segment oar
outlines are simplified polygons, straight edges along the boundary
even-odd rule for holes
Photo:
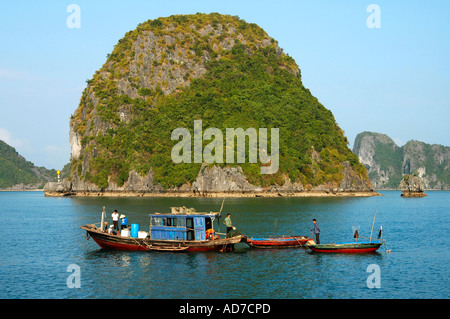
[[[302,245],[296,237],[288,230],[289,234],[296,239],[296,240],[301,247]]]

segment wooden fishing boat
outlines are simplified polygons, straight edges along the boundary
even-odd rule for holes
[[[312,238],[307,238],[303,236],[288,236],[290,237],[267,238],[246,238],[246,242],[250,247],[255,248],[270,248],[268,249],[275,248],[295,248],[303,246],[307,241]]]
[[[214,231],[214,220],[220,218],[220,213],[198,213],[194,210],[183,207],[177,208],[174,207],[171,214],[150,214],[150,227],[149,232],[143,232],[146,237],[130,236],[123,236],[110,233],[90,223],[80,227],[85,230],[87,239],[92,238],[101,248],[108,249],[128,250],[137,251],[161,251],[180,252],[203,251],[230,251],[234,249],[234,245],[241,242],[245,242],[246,237],[242,234],[236,233],[233,235],[221,233]],[[103,225],[105,211],[103,211],[101,225]]]
[[[374,252],[379,249],[383,242],[348,242],[346,243],[322,244],[315,244],[306,243],[305,247],[307,247],[314,252],[329,253],[367,253]]]

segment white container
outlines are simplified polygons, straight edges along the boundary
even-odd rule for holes
[[[144,231],[139,231],[138,234],[138,238],[146,238],[148,233]]]
[[[122,229],[121,232],[121,236],[126,237],[130,237],[130,230],[128,229]]]

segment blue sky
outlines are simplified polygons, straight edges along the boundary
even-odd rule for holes
[[[71,0],[67,1],[1,1],[0,6],[0,138],[16,148],[19,153],[38,166],[60,169],[70,160],[69,119],[78,106],[85,83],[106,60],[106,56],[125,33],[144,21],[174,14],[206,13],[213,12],[236,15],[250,23],[256,23],[277,40],[284,51],[295,59],[301,70],[303,82],[326,108],[330,109],[349,140],[351,148],[357,134],[363,131],[372,131],[388,134],[400,146],[413,139],[432,144],[450,145],[449,123],[450,115],[450,24],[448,20],[450,1],[380,1],[376,0],[316,1],[177,1],[87,1]],[[68,28],[66,21],[70,14],[66,10],[70,4],[77,4],[81,10],[81,28]],[[368,28],[366,20],[373,13],[366,10],[370,4],[377,4],[380,9],[381,28]]]

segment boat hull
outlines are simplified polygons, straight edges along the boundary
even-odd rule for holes
[[[265,249],[288,248],[295,248],[302,247],[310,239],[303,236],[290,236],[292,237],[274,238],[246,238],[246,242],[250,247],[255,248]]]
[[[103,249],[110,249],[134,251],[166,251],[179,252],[184,251],[188,252],[199,251],[216,251],[231,250],[234,248],[234,244],[245,241],[245,236],[241,235],[229,238],[201,241],[189,241],[167,240],[153,240],[149,238],[140,238],[124,237],[119,235],[115,235],[104,232],[95,227],[86,225],[79,228],[86,230],[88,239],[91,238]]]
[[[379,249],[382,243],[343,243],[339,244],[321,244],[305,245],[314,252],[327,253],[369,253],[374,252]]]

